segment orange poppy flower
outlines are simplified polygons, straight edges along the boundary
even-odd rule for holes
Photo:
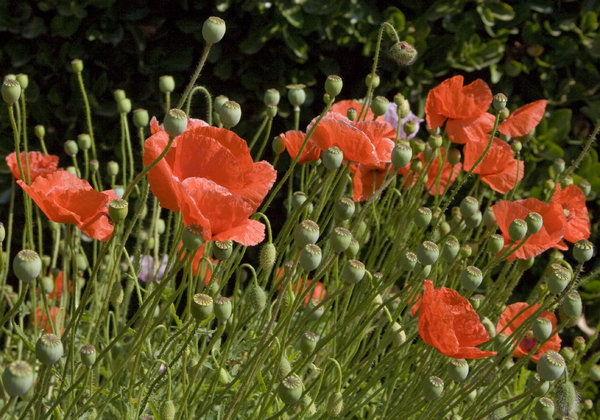
[[[27,155],[29,170],[29,181],[33,182],[38,176],[56,171],[58,166],[59,158],[58,156],[45,154],[37,151],[30,151]],[[13,176],[17,179],[21,179],[15,152],[13,152],[5,158]],[[23,171],[26,172],[25,157],[25,152],[20,152],[20,158]]]
[[[317,282],[313,290],[312,295],[306,294],[304,306],[308,304],[311,298],[320,301],[324,298],[326,294],[326,290],[321,282]],[[311,284],[311,280],[309,279],[304,282],[303,278],[299,278],[298,281],[293,284],[293,289],[296,295],[305,293]],[[280,281],[285,272],[284,268],[278,267],[275,274],[276,276],[277,290],[280,290],[281,286]]]
[[[347,115],[348,109],[353,108],[356,110],[358,116],[363,106],[361,102],[354,100],[342,100],[332,104],[331,111],[342,115],[346,117]],[[370,109],[367,109],[365,121],[373,121],[374,115]],[[383,116],[380,116],[375,120],[383,122],[384,121]]]
[[[567,249],[557,244],[563,236],[564,230],[562,209],[558,203],[552,203],[549,205],[535,198],[528,199],[515,201],[501,201],[491,206],[497,221],[498,226],[502,232],[506,244],[504,249],[509,246],[510,240],[508,233],[509,227],[513,220],[517,218],[524,220],[527,215],[531,212],[537,212],[543,217],[543,226],[538,232],[530,236],[524,244],[507,258],[510,262],[516,258],[523,259],[528,259],[538,255],[552,247],[556,247],[560,249]],[[523,240],[517,242],[519,245]]]
[[[423,296],[421,298],[418,317],[419,321],[419,333],[424,342],[434,347],[442,354],[457,359],[477,359],[496,355],[495,351],[484,351],[474,347],[491,339],[489,335],[469,301],[454,290],[444,287],[434,289],[433,282],[425,279]]]
[[[36,307],[35,322],[36,325],[41,325],[41,328],[48,333],[52,333],[52,329],[51,324],[55,325],[57,317],[60,311],[60,307],[49,307],[48,310],[50,317],[51,322],[52,323],[48,322],[48,318],[46,314],[40,306]],[[64,325],[61,330],[64,332]]]
[[[280,137],[283,142],[290,157],[295,159],[305,139],[306,134],[300,131],[292,130],[280,134]],[[309,139],[298,160],[298,164],[303,164],[310,161],[315,161],[320,158],[321,150],[317,147],[312,139]]]
[[[29,186],[22,181],[16,181],[36,203],[49,219],[57,223],[67,223],[76,225],[86,236],[103,241],[107,241],[113,233],[113,226],[109,221],[107,208],[110,201],[119,197],[111,190],[101,192],[95,191],[89,183],[62,169],[51,173],[38,176]]]
[[[528,303],[524,302],[518,302],[507,306],[501,315],[496,328],[497,332],[509,336],[539,308],[540,304],[535,304],[530,307]],[[536,362],[549,350],[560,351],[561,345],[561,340],[558,334],[553,334],[531,357],[531,359]],[[533,348],[538,344],[530,329],[514,351],[514,356],[519,358],[528,355]],[[551,321],[552,325],[552,333],[556,332],[557,324],[557,320],[555,315],[549,311],[544,311],[539,317],[545,318]]]
[[[54,298],[58,301],[59,301],[62,295],[63,289],[63,270],[59,271],[54,281],[55,283],[53,292],[49,293],[48,295],[48,299],[52,299]],[[69,282],[69,291],[72,292],[73,288],[72,282],[70,280]]]
[[[584,194],[579,187],[572,185],[567,186],[564,190],[561,190],[560,182],[556,184],[556,190],[552,199],[552,203],[556,203],[561,207],[564,217],[564,239],[572,243],[574,243],[580,240],[589,238],[591,231],[590,222],[588,212],[586,205],[586,199]]]
[[[276,180],[276,172],[268,162],[253,162],[246,142],[231,131],[221,128],[205,126],[195,122],[182,134],[174,139],[172,146],[166,156],[148,174],[151,190],[158,199],[162,207],[175,211],[181,210],[185,226],[197,226],[206,240],[231,240],[247,245],[255,245],[264,239],[264,225],[257,221],[248,219],[260,204]],[[148,165],[165,149],[169,137],[164,130],[160,129],[145,141],[144,165]]]
[[[363,165],[351,164],[349,170],[354,174],[353,179],[353,200],[357,202],[366,201],[382,184],[386,173],[385,169],[377,170],[379,169],[370,169]]]

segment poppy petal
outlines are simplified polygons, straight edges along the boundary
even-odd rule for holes
[[[547,100],[539,100],[525,105],[519,108],[509,115],[508,119],[499,125],[498,131],[510,137],[517,137],[526,135],[538,125],[544,114],[547,102]]]

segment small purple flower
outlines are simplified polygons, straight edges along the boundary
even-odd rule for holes
[[[409,110],[409,114],[401,120],[400,130],[400,134],[399,138],[409,140],[416,136],[419,130],[420,123],[424,121],[423,119],[418,117]],[[394,102],[390,102],[390,104],[386,112],[382,117],[395,129],[397,128],[398,120],[397,110],[397,106]],[[413,121],[417,124],[417,128],[415,132],[407,137],[404,131],[404,124],[408,121]]]
[[[140,269],[138,276],[139,280],[143,282],[150,282],[154,280],[160,281],[164,275],[167,266],[168,260],[168,255],[163,255],[160,261],[160,263],[155,276],[154,271],[154,261],[153,257],[146,255],[142,255],[139,257]],[[133,257],[131,257],[131,258],[133,262]]]

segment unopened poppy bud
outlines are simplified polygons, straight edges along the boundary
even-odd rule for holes
[[[576,242],[573,247],[573,256],[578,263],[583,263],[590,260],[593,256],[594,252],[594,248],[593,243],[585,239]]]
[[[25,361],[18,360],[11,363],[6,367],[2,375],[2,380],[5,390],[10,397],[15,397],[23,395],[27,393],[33,384],[34,380],[34,375],[31,366]]]
[[[21,94],[21,87],[19,83],[16,79],[5,79],[1,88],[1,94],[4,101],[10,106],[11,106],[18,102]]]
[[[462,271],[460,279],[462,286],[469,291],[473,291],[477,289],[481,283],[483,278],[483,275],[480,269],[474,266],[468,266]]]
[[[582,312],[582,302],[581,297],[577,291],[573,291],[568,293],[562,304],[561,308],[564,312],[567,317],[572,318],[579,318]]]
[[[468,244],[462,244],[459,252],[460,254],[463,258],[467,258],[471,256],[473,251],[471,246]]]
[[[190,251],[194,251],[200,248],[203,243],[203,239],[201,235],[197,231],[197,229],[193,226],[188,226],[183,229],[182,236],[181,238],[184,248]]]
[[[495,255],[496,254],[502,250],[504,246],[504,239],[502,235],[496,234],[491,234],[488,240],[488,244],[487,244],[489,252]]]
[[[303,389],[303,385],[301,379],[294,375],[285,378],[280,384],[278,388],[278,394],[281,399],[284,403],[289,405],[297,403],[300,399],[302,395]]]
[[[311,417],[316,414],[317,410],[317,409],[312,399],[309,395],[305,393],[302,397],[300,403],[300,408],[305,411],[308,417]]]
[[[450,378],[456,382],[463,382],[467,377],[469,373],[469,365],[465,359],[457,359],[451,358],[447,366],[447,371]]]
[[[555,172],[555,173],[559,174],[563,172],[565,168],[565,162],[564,160],[560,158],[556,158],[553,162],[552,167]]]
[[[428,226],[431,221],[432,217],[432,210],[426,207],[419,207],[415,213],[414,217],[414,221],[416,225],[420,228],[424,228]]]
[[[349,247],[352,240],[352,235],[349,230],[342,227],[336,227],[332,233],[330,237],[330,243],[334,251],[340,253],[345,251]]]
[[[351,107],[347,109],[347,118],[351,121],[355,121],[357,117],[357,111],[355,108]]]
[[[389,51],[390,55],[395,62],[401,66],[405,66],[412,65],[415,61],[417,57],[418,53],[416,49],[411,45],[405,41],[404,41],[394,43]]]
[[[65,152],[67,155],[72,157],[76,156],[79,150],[77,143],[73,140],[66,140],[64,144],[64,148]]]
[[[286,150],[285,144],[283,140],[280,136],[275,136],[277,137],[274,137],[272,142],[271,145],[273,152],[277,155],[281,154],[282,152]]]
[[[433,265],[437,260],[439,256],[439,251],[438,247],[434,242],[428,241],[423,241],[419,246],[417,250],[417,255],[419,263],[423,265]]]
[[[90,345],[85,345],[81,347],[80,351],[80,355],[82,363],[89,368],[90,367],[95,363],[97,354],[96,349],[93,345],[89,344]]]
[[[350,242],[350,244],[346,250],[345,255],[351,258],[355,258],[358,254],[360,247],[359,242],[355,239],[353,238]]]
[[[320,247],[315,244],[310,243],[306,244],[300,253],[299,262],[300,266],[306,271],[309,272],[314,270],[320,265],[322,258],[322,252]]]
[[[546,318],[541,317],[536,320],[532,328],[532,332],[535,339],[539,342],[545,342],[549,338],[553,328],[552,324],[550,320]]]
[[[366,271],[365,266],[361,261],[354,259],[350,259],[344,267],[342,273],[342,277],[346,283],[351,284],[355,284],[361,281],[364,276]]]
[[[574,350],[580,353],[584,351],[586,346],[586,342],[584,337],[580,336],[578,336],[574,338],[573,342],[573,346]]]
[[[64,351],[62,342],[60,338],[53,334],[44,334],[36,341],[36,350],[35,350],[37,359],[44,365],[51,365],[57,362],[63,355]]]
[[[277,115],[278,109],[276,105],[267,105],[267,108],[266,113],[268,118],[272,119],[276,117]]]
[[[550,399],[545,397],[541,397],[536,403],[533,410],[538,420],[552,420],[555,409],[554,402]]]
[[[171,400],[165,400],[165,401],[161,403],[159,410],[159,416],[160,420],[174,420],[176,412],[174,402]]]
[[[128,201],[121,199],[112,199],[109,204],[109,215],[113,224],[117,224],[123,221],[127,217],[128,211]]]
[[[177,108],[173,108],[166,114],[163,126],[168,135],[172,138],[180,135],[186,130],[188,121],[187,116],[185,112]]]
[[[397,115],[400,120],[404,119],[405,118],[409,115],[410,111],[410,103],[406,100],[402,94],[399,93],[394,96],[394,102],[397,106]]]
[[[343,86],[343,82],[341,77],[337,75],[329,75],[325,82],[325,90],[328,95],[333,98],[339,95],[341,91]]]
[[[479,204],[478,200],[474,197],[470,196],[467,196],[461,201],[460,206],[461,213],[466,219],[476,213],[479,209]]]
[[[27,283],[32,283],[34,279],[38,277],[41,271],[42,263],[38,253],[32,250],[26,249],[18,252],[13,261],[13,271],[16,277],[21,281]]]
[[[327,415],[331,417],[336,417],[340,415],[344,407],[343,396],[341,392],[335,392],[329,396],[326,409]]]
[[[505,108],[507,103],[508,99],[503,93],[498,93],[493,96],[492,107],[498,112]]]
[[[343,153],[341,149],[336,146],[332,146],[325,151],[322,155],[322,161],[326,169],[333,170],[337,169],[341,166],[343,159]]]
[[[29,79],[27,74],[20,73],[16,75],[16,79],[18,82],[20,86],[23,91],[26,90],[29,84]]]
[[[277,89],[271,88],[266,91],[263,97],[263,101],[266,106],[272,105],[277,106],[280,101],[280,93]]]
[[[42,139],[45,137],[45,128],[43,125],[39,124],[34,127],[34,134],[37,138],[41,140]]]
[[[123,301],[124,297],[124,291],[122,286],[120,282],[116,282],[113,287],[111,291],[110,297],[110,301],[113,306],[116,307],[120,306]]]
[[[224,20],[218,17],[212,16],[204,21],[202,29],[202,35],[206,43],[210,45],[217,43],[224,37],[226,30],[226,25]]]
[[[515,242],[520,240],[524,238],[527,233],[527,224],[524,220],[520,219],[514,219],[509,226],[509,236],[511,240]]]
[[[415,138],[411,143],[411,145],[413,149],[413,153],[416,154],[420,153],[424,151],[426,147],[426,143],[422,140],[418,138]]]
[[[566,362],[569,362],[573,360],[575,356],[575,353],[571,347],[567,346],[560,348],[560,355],[564,358]]]
[[[118,89],[113,91],[113,95],[114,101],[118,104],[121,100],[126,99],[126,92],[122,89]]]
[[[84,68],[83,61],[79,59],[75,59],[71,61],[71,65],[72,69],[75,73],[80,73],[82,72]]]
[[[306,99],[305,84],[292,84],[286,86],[288,90],[288,100],[292,106],[297,107],[303,105]]]
[[[439,236],[437,237],[442,237],[446,235],[451,231],[451,227],[448,222],[444,221],[443,222],[439,224],[438,229]]]
[[[318,338],[316,334],[312,332],[308,331],[302,335],[300,342],[300,349],[302,353],[306,356],[310,355],[315,349],[318,342]]]
[[[230,298],[222,296],[218,296],[214,301],[214,307],[215,317],[221,322],[226,322],[230,317],[232,313],[232,303]]]
[[[400,346],[406,342],[406,333],[402,327],[398,322],[394,322],[391,327],[394,343],[398,346]]]
[[[578,411],[580,398],[572,381],[566,381],[560,381],[557,385],[555,391],[555,401],[558,409],[561,413],[565,414],[574,415]]]
[[[264,270],[270,270],[273,266],[276,260],[277,252],[274,244],[269,242],[263,245],[260,251],[259,257],[259,261],[260,267]]]
[[[446,241],[442,249],[442,256],[446,262],[450,263],[454,261],[458,254],[460,249],[460,245],[458,241],[454,236],[450,236]]]
[[[571,280],[571,272],[560,264],[556,263],[551,265],[551,272],[547,284],[549,292],[553,294],[558,294],[562,292],[567,286]]]
[[[408,251],[406,251],[400,258],[400,263],[401,267],[408,271],[414,269],[418,260],[416,254],[412,252]]]
[[[448,155],[448,162],[453,166],[457,165],[461,160],[461,154],[459,150],[454,148],[453,148],[449,150]]]
[[[549,350],[540,358],[537,364],[537,372],[542,380],[547,381],[553,381],[559,378],[563,373],[565,369],[566,364],[564,358],[560,354],[553,350]]]
[[[223,105],[219,110],[219,114],[221,122],[225,128],[229,129],[237,125],[241,119],[242,112],[241,107],[237,102],[233,101],[226,101]]]
[[[424,392],[424,396],[427,401],[431,401],[435,400],[440,397],[443,391],[444,387],[444,383],[442,379],[436,376],[431,376],[425,380],[423,391]]]
[[[301,222],[296,228],[294,234],[295,241],[298,248],[304,248],[305,245],[309,244],[315,244],[318,240],[320,231],[318,224],[311,220],[306,219]]]
[[[131,100],[128,98],[123,98],[117,102],[117,108],[119,113],[122,114],[127,114],[131,112],[132,106]]]
[[[88,133],[83,133],[78,135],[77,139],[77,143],[80,149],[86,151],[90,149],[91,145],[91,139]]]
[[[337,220],[347,220],[351,218],[354,213],[355,209],[355,202],[351,199],[346,197],[342,197],[336,204],[334,210],[334,214]]]
[[[498,112],[500,117],[500,120],[505,120],[509,117],[510,113],[511,112],[507,109],[509,108],[503,108]]]
[[[412,157],[412,149],[407,142],[400,142],[393,148],[391,157],[392,163],[397,170],[404,167],[411,161]]]
[[[213,311],[213,298],[203,293],[199,293],[194,295],[192,300],[191,311],[193,316],[197,321],[201,321],[209,317]]]
[[[429,163],[428,162],[432,161],[432,159],[436,158],[436,150],[432,149],[430,145],[426,143],[425,149],[423,153],[423,157],[425,161],[425,162]],[[426,173],[425,176],[427,176]]]
[[[256,285],[251,285],[247,293],[247,298],[250,303],[250,307],[255,309],[260,312],[265,308],[266,304],[267,296],[264,290],[260,286]]]
[[[378,117],[384,114],[387,110],[389,106],[389,100],[383,96],[376,96],[378,97],[374,98],[371,104],[371,110],[376,117]]]
[[[588,180],[584,179],[581,179],[579,183],[579,188],[581,189],[585,196],[589,196],[589,195],[591,191],[591,184]]]
[[[481,322],[491,338],[495,337],[496,335],[496,327],[494,323],[487,317],[483,317],[482,319],[481,317]]]

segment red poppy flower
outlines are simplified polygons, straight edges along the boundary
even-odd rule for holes
[[[230,130],[206,126],[195,122],[181,135],[175,138],[170,149],[164,159],[149,172],[148,177],[152,191],[162,206],[173,211],[181,210],[185,226],[197,226],[205,240],[231,240],[247,245],[255,245],[264,239],[264,225],[257,221],[248,219],[260,204],[272,186],[276,178],[276,172],[268,162],[253,162],[246,142]],[[164,149],[168,141],[168,136],[165,131],[160,129],[145,141],[144,165],[149,165]]]
[[[59,158],[58,156],[45,154],[37,151],[32,151],[27,154],[29,170],[29,176],[25,175],[32,183],[38,176],[56,171],[58,166]],[[21,179],[15,152],[14,152],[5,157],[5,159],[13,175],[17,179]],[[25,152],[21,152],[20,157],[22,168],[25,174],[27,171],[25,161]]]
[[[440,156],[434,159],[429,167],[427,174],[427,178],[425,185],[430,195],[443,194],[449,186],[453,184],[462,168],[462,164],[458,163],[453,166],[446,160],[443,166],[442,173],[438,182],[437,178],[440,166],[440,157],[442,161],[444,161],[445,153],[445,149],[440,149]],[[405,189],[416,184],[417,178],[414,173],[410,170],[410,164],[408,164],[404,167],[399,169],[398,173],[405,175],[407,179],[404,185]],[[423,153],[419,153],[417,157],[423,164],[425,167],[424,155]]]
[[[361,102],[354,100],[342,100],[332,104],[331,111],[342,115],[346,117],[347,115],[348,109],[353,108],[357,111],[357,117],[360,113],[363,106]],[[367,121],[371,121],[374,119],[374,115],[370,109],[367,109],[365,120]],[[375,120],[379,121],[384,122],[383,116],[380,116]]]
[[[540,304],[535,304],[528,308],[529,304],[525,302],[517,302],[506,307],[499,320],[496,328],[497,332],[509,336],[539,308]],[[558,334],[554,334],[532,355],[531,359],[537,362],[547,351],[552,350],[558,352],[561,347],[561,340]],[[528,355],[533,348],[538,344],[530,330],[515,349],[514,356],[519,358]],[[539,317],[545,318],[551,321],[552,325],[552,333],[556,332],[557,324],[557,320],[554,314],[549,311],[544,311]],[[522,311],[521,315],[517,315]]]
[[[41,328],[48,333],[52,333],[52,325],[56,325],[56,319],[60,312],[60,307],[49,307],[48,310],[50,317],[51,323],[49,322],[46,314],[40,306],[36,307],[35,322],[36,325],[41,325]],[[64,325],[61,329],[62,332],[64,332]]]
[[[54,291],[48,294],[48,299],[53,299],[54,297],[57,301],[61,298],[63,290],[63,270],[59,271],[54,281]],[[69,291],[72,292],[73,288],[72,282],[70,280],[69,282]]]
[[[556,203],[561,207],[564,217],[564,239],[570,242],[574,243],[580,240],[589,238],[591,233],[590,226],[590,222],[588,212],[586,205],[586,199],[584,194],[579,187],[572,185],[567,186],[563,191],[557,182],[556,190],[552,199],[552,203]]]
[[[510,241],[508,233],[509,227],[513,220],[517,218],[524,220],[527,215],[531,212],[537,212],[543,217],[543,226],[538,232],[530,236],[524,244],[507,258],[510,262],[516,258],[523,259],[529,259],[542,253],[546,250],[552,247],[557,247],[566,250],[557,244],[563,236],[564,231],[563,222],[564,216],[561,208],[558,203],[552,203],[549,205],[535,198],[515,201],[501,201],[491,206],[497,221],[499,227],[506,242],[505,250]],[[516,243],[518,244],[522,243],[522,240]]]
[[[95,191],[88,182],[61,169],[51,173],[39,176],[29,186],[20,180],[16,181],[36,203],[49,219],[57,223],[67,223],[76,225],[86,236],[103,241],[107,241],[113,233],[113,227],[109,221],[107,208],[110,201],[119,197],[111,190],[101,192]]]
[[[304,306],[308,304],[311,298],[320,301],[324,298],[326,294],[326,290],[321,282],[317,282],[313,290],[312,295],[308,294],[306,296]],[[309,279],[304,282],[303,278],[299,278],[293,285],[292,287],[296,295],[305,293],[311,284],[311,280]],[[279,267],[276,271],[276,282],[278,285],[277,289],[280,290],[281,286],[280,281],[285,272],[283,268]]]
[[[354,174],[353,179],[353,200],[357,202],[366,201],[382,184],[386,173],[385,169],[377,170],[379,169],[369,169],[363,165],[351,164],[349,170]]]
[[[430,280],[425,280],[423,296],[420,302],[419,315],[419,333],[425,343],[435,347],[441,353],[452,358],[476,359],[496,355],[495,351],[484,351],[474,347],[489,340],[489,335],[469,301],[454,290],[444,287],[436,290]]]
[[[289,155],[292,159],[296,157],[307,135],[301,131],[291,130],[279,135],[284,144]],[[298,164],[303,164],[310,161],[315,161],[320,158],[321,150],[317,147],[312,139],[309,139],[298,160]]]

